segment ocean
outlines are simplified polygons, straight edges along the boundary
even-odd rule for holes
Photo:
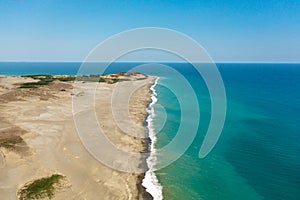
[[[152,144],[157,154],[153,164],[153,168],[169,156],[171,152],[159,153],[161,149],[167,145],[174,139],[182,123],[198,123],[199,127],[194,139],[182,156],[167,166],[154,172],[152,176],[157,179],[156,187],[152,188],[152,192],[158,194],[162,193],[164,199],[169,199],[238,200],[242,199],[291,200],[300,200],[300,89],[300,64],[250,63],[216,63],[222,77],[226,91],[227,101],[227,115],[221,137],[209,155],[202,159],[198,156],[201,145],[210,122],[211,104],[209,93],[203,80],[196,72],[190,64],[184,63],[163,63],[178,71],[190,85],[195,92],[197,99],[197,109],[193,103],[187,105],[187,109],[193,110],[200,110],[200,123],[193,118],[181,119],[182,112],[179,97],[171,88],[182,87],[180,82],[172,73],[162,70],[156,65],[151,65],[141,72],[160,77],[154,88],[156,94],[151,123],[151,130],[156,141]],[[75,75],[81,63],[23,63],[1,62],[0,67],[0,75],[56,74]],[[104,73],[113,73],[127,70],[143,63],[114,63]],[[185,131],[187,138],[193,132]],[[98,63],[93,65],[100,67],[104,65]],[[184,96],[185,100],[189,100],[189,96]],[[90,73],[97,73],[91,69]]]

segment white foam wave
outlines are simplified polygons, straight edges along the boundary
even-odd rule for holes
[[[150,90],[152,91],[151,97],[151,101],[147,110],[148,114],[148,116],[146,120],[147,122],[149,138],[151,139],[150,151],[150,155],[147,159],[147,164],[149,169],[145,174],[142,184],[146,189],[147,192],[151,194],[154,200],[161,200],[163,199],[162,192],[162,187],[157,178],[155,172],[155,166],[157,162],[156,152],[155,145],[157,139],[155,133],[155,131],[153,125],[153,120],[155,116],[154,107],[154,106],[158,100],[157,95],[155,88],[157,84],[159,78],[155,79],[155,83],[151,86]]]

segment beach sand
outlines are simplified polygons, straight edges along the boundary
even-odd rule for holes
[[[72,82],[62,82],[56,81],[50,84],[33,89],[19,88],[20,83],[37,81],[31,78],[17,77],[0,77],[0,191],[1,199],[16,199],[18,190],[25,184],[36,179],[54,174],[63,174],[69,182],[68,187],[56,192],[53,199],[139,199],[148,197],[141,185],[142,173],[129,173],[117,171],[106,166],[95,159],[85,148],[79,138],[73,118],[72,109],[72,96],[79,95],[83,97],[87,95],[85,90],[78,94],[74,94]],[[137,131],[144,130],[144,123],[146,116],[146,109],[150,100],[150,87],[154,82],[154,76],[141,80],[124,81],[117,84],[99,83],[96,92],[95,101],[96,115],[107,137],[120,149],[133,152],[143,152],[147,146],[144,138],[130,136],[124,133],[116,124],[111,109],[111,97],[116,86],[125,91],[120,98],[135,85],[143,86],[132,94],[129,103],[130,116],[137,126]],[[136,160],[132,165],[142,165],[143,160]],[[81,82],[83,87],[88,87],[91,82]]]

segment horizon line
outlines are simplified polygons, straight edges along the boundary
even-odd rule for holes
[[[300,64],[300,61],[257,61],[216,61],[211,63],[225,63],[235,64],[233,63],[239,64],[237,63],[244,64]],[[32,63],[36,63],[40,62],[49,63],[59,63],[57,62],[66,63],[84,63],[84,61],[74,60],[75,61],[55,60],[38,60],[40,61],[34,60],[26,60],[22,61],[16,60],[0,60],[0,63],[8,62],[23,63],[21,62]],[[188,63],[190,62],[176,61],[155,61],[151,60],[153,61],[117,61],[112,63],[141,63],[150,62],[169,63]],[[96,61],[94,62],[89,62],[92,63],[109,63],[109,61]],[[193,62],[196,63],[209,63],[207,62]]]

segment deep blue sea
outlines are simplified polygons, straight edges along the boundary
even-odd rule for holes
[[[215,147],[209,155],[203,159],[198,158],[198,153],[210,121],[211,106],[209,93],[203,81],[190,64],[178,63],[164,63],[181,73],[189,82],[196,94],[201,115],[198,132],[193,142],[182,156],[170,165],[155,172],[162,188],[164,199],[241,200],[248,199],[285,200],[300,200],[300,194],[300,64],[239,64],[221,63],[217,65],[225,85],[227,100],[227,115],[223,131],[219,140]],[[155,117],[153,123],[157,130],[156,134],[157,140],[155,146],[158,150],[168,144],[176,135],[181,123],[189,123],[194,118],[181,119],[181,107],[176,94],[168,88],[180,86],[178,81],[173,75],[160,70],[156,66],[150,67],[142,72],[160,76],[156,89],[158,100],[155,109]],[[61,74],[72,75],[77,73],[80,63],[21,63],[0,63],[0,75],[51,74]],[[104,73],[111,73],[125,71],[141,63],[115,63]],[[163,156],[159,154],[157,162],[162,162]],[[104,64],[93,64],[100,68]],[[162,125],[163,117],[166,117],[166,122]],[[187,135],[192,134],[187,131]]]

